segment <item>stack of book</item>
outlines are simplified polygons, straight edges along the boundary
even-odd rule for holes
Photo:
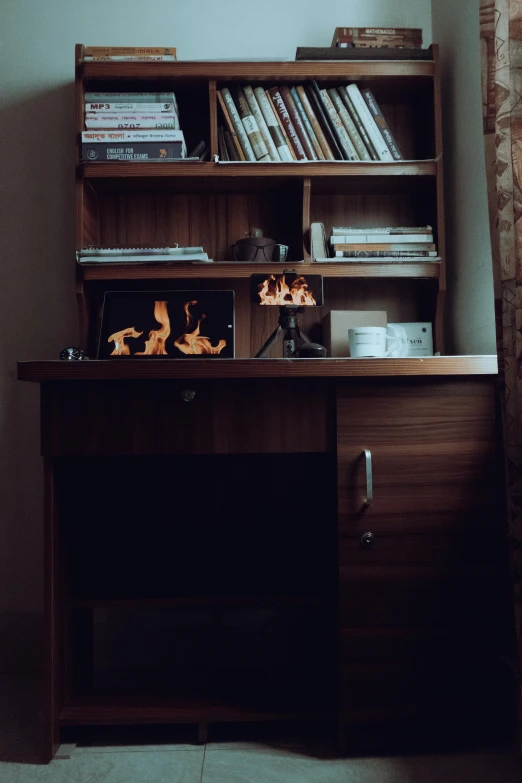
[[[85,130],[82,134],[82,159],[92,161],[126,160],[125,161],[169,160],[185,158],[187,153],[183,134],[180,129],[178,109],[174,93],[102,93],[86,92],[85,97]]]
[[[386,161],[403,160],[403,156],[370,89],[360,89],[355,83],[334,88],[322,89],[313,81],[304,85],[282,85],[266,90],[261,86],[237,86],[219,90],[218,95],[223,121],[218,134],[220,161],[276,162],[281,161]]]
[[[349,48],[422,48],[422,29],[417,28],[355,27],[336,27],[332,42],[332,47]]]
[[[112,46],[85,46],[83,61],[109,60],[120,61],[172,61],[176,60],[176,48],[172,47],[134,47]]]
[[[420,227],[393,227],[371,228],[333,227],[330,239],[331,254],[334,259],[360,261],[361,259],[372,260],[378,259],[380,263],[384,259],[398,261],[440,261],[433,239],[433,231],[431,226]]]
[[[198,262],[213,263],[202,247],[165,247],[101,248],[89,247],[77,252],[77,263],[84,265],[115,264],[139,264],[191,263]]]

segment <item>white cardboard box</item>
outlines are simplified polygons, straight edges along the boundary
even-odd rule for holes
[[[413,322],[409,323],[391,323],[387,326],[394,327],[402,327],[406,333],[406,337],[408,346],[408,351],[406,355],[409,357],[424,357],[433,356],[433,348],[432,325],[430,322]]]
[[[387,326],[387,311],[352,311],[342,310],[338,311],[332,310],[322,319],[322,336],[323,344],[327,350],[327,357],[350,357],[348,329],[364,326]]]

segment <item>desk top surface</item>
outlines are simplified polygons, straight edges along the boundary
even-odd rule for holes
[[[418,358],[314,359],[238,359],[234,360],[209,358],[201,359],[126,359],[71,361],[50,360],[18,362],[18,379],[37,383],[72,380],[156,380],[246,378],[288,378],[311,377],[338,378],[363,377],[432,376],[498,375],[497,355],[473,355]]]

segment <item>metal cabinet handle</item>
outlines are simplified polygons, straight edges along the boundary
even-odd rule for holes
[[[181,394],[181,397],[184,402],[191,402],[194,398],[196,394],[197,393],[193,390],[189,389],[183,389],[180,394]]]
[[[373,546],[374,540],[374,534],[371,532],[365,532],[361,537],[361,538],[360,542],[362,547],[367,548]]]
[[[373,499],[373,488],[372,465],[372,457],[370,449],[364,449],[363,453],[365,458],[366,476],[366,497],[364,503],[364,507],[368,506]]]

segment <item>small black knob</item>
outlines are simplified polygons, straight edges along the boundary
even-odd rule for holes
[[[361,540],[360,542],[362,547],[367,548],[373,546],[374,540],[374,534],[371,532],[366,532],[361,536]]]
[[[185,389],[181,391],[181,397],[183,401],[187,402],[191,402],[194,398],[196,394],[197,393],[193,390],[189,389]]]

